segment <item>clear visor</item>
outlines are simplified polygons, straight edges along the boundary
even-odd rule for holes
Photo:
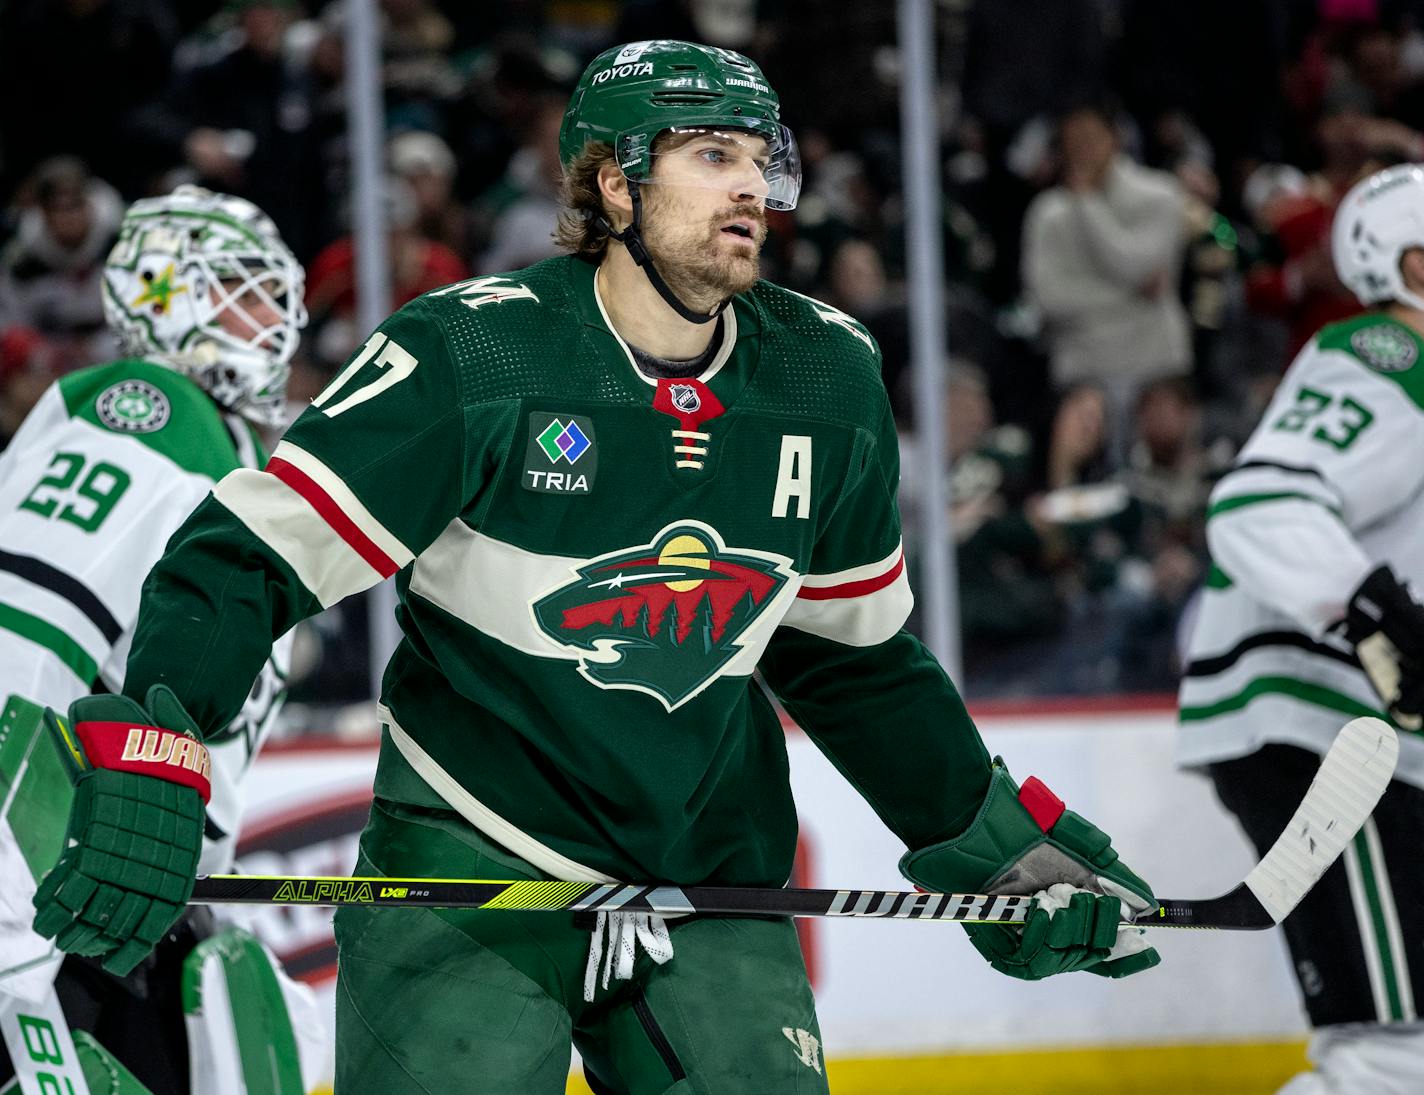
[[[262,351],[284,364],[290,361],[298,345],[300,331],[308,319],[304,303],[304,275],[300,266],[289,255],[255,252],[242,255],[227,255],[203,263],[209,267],[212,311],[207,331],[220,341],[236,348]]]
[[[790,210],[796,207],[802,180],[801,162],[794,136],[786,126],[778,126],[778,136],[773,142],[748,130],[682,127],[671,129],[660,135],[651,154],[648,178],[639,180],[641,185],[657,184],[707,189],[730,195],[744,195],[763,200],[767,209]]]

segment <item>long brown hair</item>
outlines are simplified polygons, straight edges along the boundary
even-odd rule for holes
[[[613,162],[613,147],[605,142],[589,142],[578,155],[564,168],[554,240],[561,247],[583,257],[601,257],[607,248],[608,232],[604,225],[605,212],[598,182],[599,173],[602,167]]]

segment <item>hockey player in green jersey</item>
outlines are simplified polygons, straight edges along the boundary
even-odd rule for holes
[[[433,291],[389,317],[292,427],[264,470],[231,473],[179,532],[148,581],[124,691],[135,699],[169,686],[204,736],[226,720],[264,643],[318,609],[395,574],[403,638],[383,677],[376,796],[356,870],[369,875],[784,885],[797,831],[781,723],[754,670],[906,845],[905,874],[930,889],[1042,893],[1026,927],[971,926],[972,943],[999,969],[1024,979],[1081,969],[1116,977],[1154,966],[1158,956],[1122,917],[1156,907],[1149,887],[1119,861],[1107,837],[1031,780],[1021,789],[988,755],[951,682],[903,624],[911,606],[896,508],[897,444],[872,337],[848,315],[757,278],[767,208],[792,209],[801,183],[796,147],[761,70],[742,55],[683,42],[630,43],[596,57],[576,87],[561,132],[565,203],[558,237],[573,254]],[[572,1042],[598,1092],[825,1092],[811,989],[790,921],[599,914],[591,926],[552,912],[356,909],[338,913],[337,1091],[539,1094],[563,1091]],[[37,922],[64,944],[123,963],[155,891],[144,869],[169,848],[86,861],[100,837],[76,813],[66,854],[39,896]],[[178,824],[168,847],[188,847],[194,832]],[[169,773],[147,770],[155,796]]]
[[[254,938],[229,928],[216,934],[207,910],[147,927],[144,948],[161,939],[157,951],[137,969],[107,972],[88,959],[52,954],[51,943],[31,930],[31,902],[39,878],[59,853],[68,806],[63,769],[40,731],[40,705],[72,710],[87,719],[132,719],[138,706],[120,696],[145,576],[183,520],[230,470],[261,468],[268,458],[257,428],[279,426],[285,414],[285,379],[304,319],[302,271],[265,214],[245,200],[182,186],[171,194],[136,202],[127,212],[101,277],[106,316],[125,357],[67,374],[45,392],[0,458],[0,922],[0,1036],[0,1087],[18,1070],[21,1090],[81,1090],[73,1044],[83,1045],[85,1070],[117,1075],[126,1066],[155,1095],[215,1095],[224,1088],[190,1083],[189,1050],[207,1046],[219,994],[210,990],[206,1014],[190,1013],[185,1033],[184,976],[215,976],[230,955],[260,975],[252,982],[277,991],[280,977]],[[279,709],[292,642],[274,634],[245,672],[233,710],[209,738],[206,772],[210,801],[185,815],[203,835],[194,864],[207,872],[230,869],[242,807],[242,782]],[[94,796],[93,778],[81,777],[76,801],[108,810],[128,808],[121,797]],[[238,999],[235,1009],[272,1017],[287,1010],[281,1000]],[[293,1000],[315,1012],[315,1001],[306,990],[283,981]],[[28,1037],[25,1026],[52,1029],[49,1039]],[[32,1050],[40,1043],[53,1047],[37,1065]],[[301,1080],[281,1050],[287,1080]]]
[[[1337,207],[1332,251],[1338,277],[1370,310],[1359,317],[1323,328],[1293,361],[1260,423],[1212,494],[1206,531],[1214,564],[1201,595],[1180,694],[1179,761],[1207,770],[1219,797],[1258,848],[1268,848],[1290,815],[1292,796],[1304,792],[1343,717],[1387,713],[1401,729],[1419,730],[1424,704],[1424,610],[1409,586],[1424,578],[1424,165],[1399,165],[1356,184]],[[1424,1091],[1424,1026],[1419,1022],[1412,976],[1424,973],[1424,873],[1417,867],[1424,820],[1424,739],[1401,733],[1397,775],[1365,827],[1284,926],[1313,1035],[1309,1052],[1315,1068],[1291,1080],[1281,1095],[1404,1095]]]

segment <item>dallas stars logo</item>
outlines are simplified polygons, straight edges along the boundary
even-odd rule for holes
[[[140,295],[132,301],[131,307],[136,308],[152,302],[154,312],[161,314],[167,310],[172,297],[187,291],[185,286],[174,286],[173,281],[175,270],[175,264],[170,262],[165,270],[157,276],[146,270],[142,276],[146,284]]]
[[[115,384],[104,390],[96,400],[95,409],[100,422],[111,430],[128,433],[145,433],[155,431],[165,426],[171,415],[170,401],[159,388],[142,380],[131,379]]]
[[[1418,357],[1417,343],[1411,337],[1399,328],[1390,324],[1379,324],[1359,329],[1350,338],[1352,348],[1369,365],[1378,371],[1387,373],[1402,372],[1413,366]]]
[[[636,690],[657,697],[670,712],[714,682],[749,640],[751,631],[791,576],[790,560],[770,553],[727,548],[715,530],[699,521],[683,521],[663,529],[652,543],[602,556],[577,569],[577,579],[539,599],[531,608],[538,627],[554,643],[579,654],[579,673],[600,688]]]

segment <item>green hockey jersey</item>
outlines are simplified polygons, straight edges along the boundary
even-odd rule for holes
[[[987,787],[987,756],[950,682],[902,625],[911,607],[896,506],[897,446],[873,340],[856,321],[829,306],[761,282],[724,312],[718,349],[697,378],[658,381],[642,374],[602,308],[595,265],[562,257],[507,275],[477,278],[426,294],[387,319],[292,427],[263,471],[234,471],[180,531],[148,582],[125,690],[168,680],[205,728],[223,725],[262,646],[303,617],[396,574],[402,640],[384,675],[378,795],[455,809],[484,832],[556,877],[779,885],[788,876],[796,833],[780,719],[751,676],[759,668],[771,688],[905,842],[917,847],[963,828]]]

